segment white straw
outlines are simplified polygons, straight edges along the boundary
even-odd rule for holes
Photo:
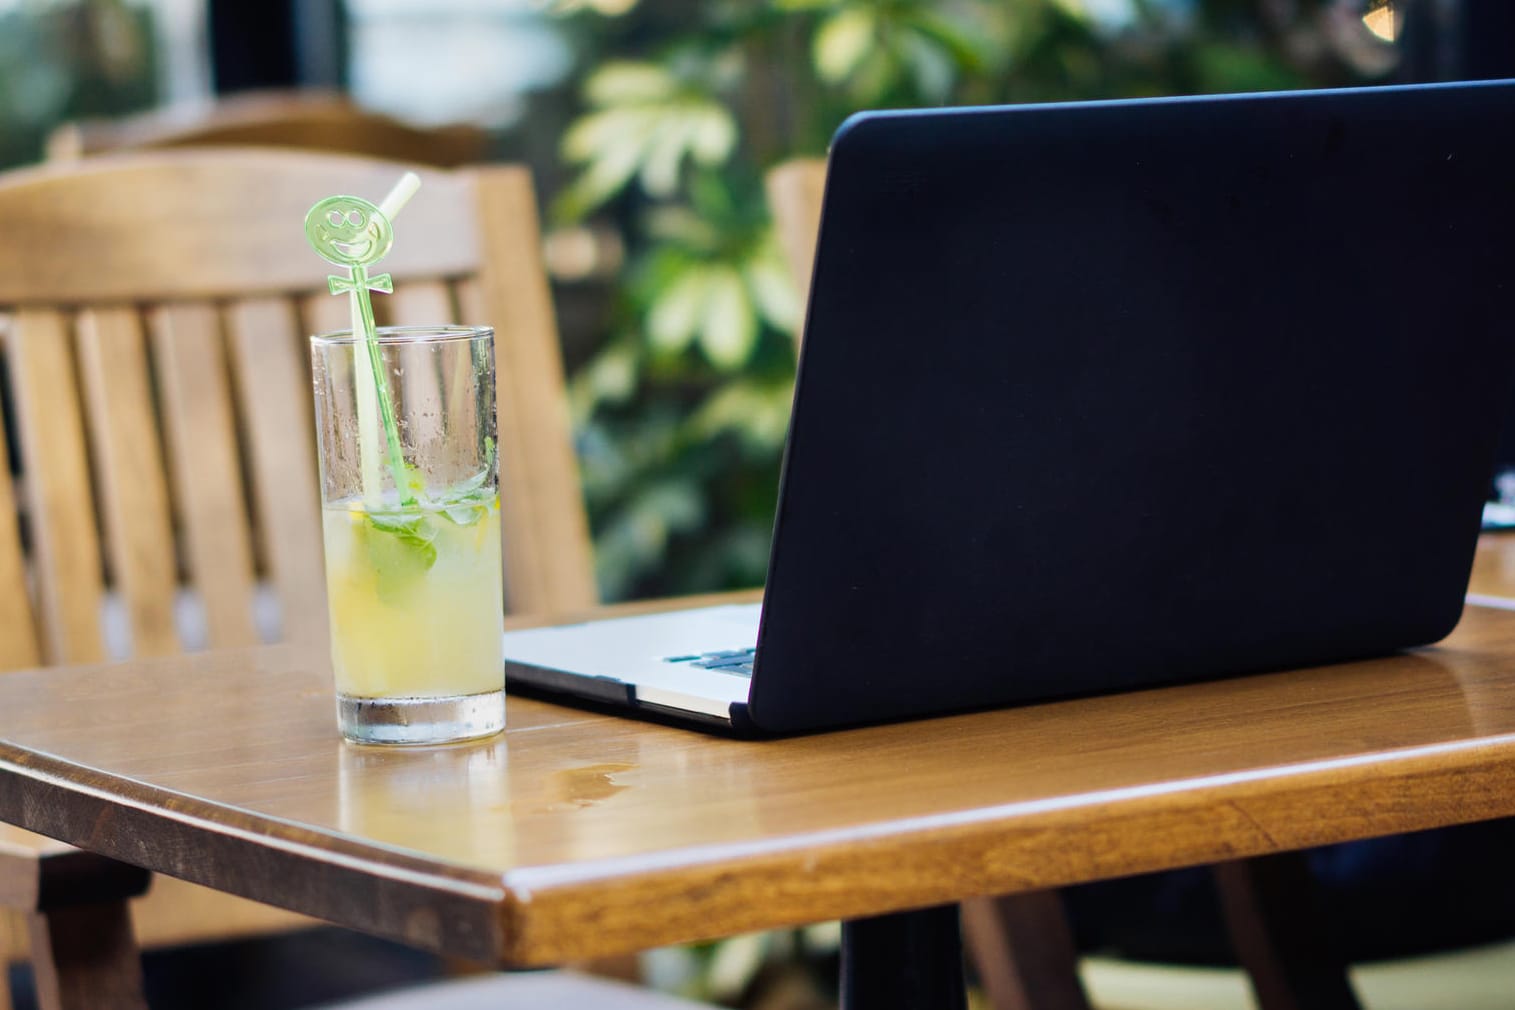
[[[384,198],[379,205],[379,209],[391,222],[399,212],[414,195],[421,185],[421,180],[416,173],[407,171]]]

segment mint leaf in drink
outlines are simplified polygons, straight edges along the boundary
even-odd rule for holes
[[[397,606],[404,604],[411,590],[437,561],[437,551],[433,542],[438,534],[435,524],[425,515],[397,515],[371,514],[366,517],[369,528],[365,537],[369,562],[375,572],[379,598],[387,604]]]
[[[473,526],[488,515],[488,506],[481,503],[465,503],[450,504],[442,508],[441,514],[452,523],[460,527],[468,527]]]

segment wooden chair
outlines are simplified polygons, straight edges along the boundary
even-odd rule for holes
[[[46,155],[49,160],[72,160],[101,153],[189,146],[266,146],[356,154],[448,168],[485,161],[490,147],[487,131],[475,126],[461,124],[427,128],[415,126],[362,108],[340,93],[315,90],[287,91],[277,90],[245,93],[206,102],[181,105],[121,119],[87,120],[62,124],[47,138]]]
[[[1287,854],[1217,866],[1216,881],[1232,941],[1263,1010],[1296,1010],[1303,1007],[1351,1010],[1356,1006],[1344,959],[1333,955],[1312,905],[1312,896],[1300,854]],[[963,902],[962,921],[965,941],[993,1010],[1089,1010],[1089,1001],[1078,975],[1078,956],[1060,896],[1054,891]],[[771,211],[798,290],[808,294],[818,236],[827,165],[820,159],[798,159],[773,167],[765,180]]]
[[[268,637],[320,641],[326,621],[306,334],[349,325],[346,303],[324,291],[329,267],[304,245],[303,215],[318,198],[343,191],[380,199],[403,171],[397,164],[323,154],[207,149],[103,157],[0,176],[0,424],[0,465],[0,670],[98,660],[120,651],[151,657],[198,645],[233,646]],[[381,267],[394,276],[395,294],[374,299],[383,323],[487,322],[495,327],[507,609],[520,612],[564,611],[593,605],[597,596],[530,177],[522,167],[493,167],[460,172],[422,171],[423,186],[397,223],[397,243]],[[123,900],[146,889],[148,876],[15,829],[0,827],[0,966],[30,951],[46,1007],[96,1007],[99,993],[139,989],[133,930],[147,945],[240,936],[298,924],[290,914],[161,878],[127,919]],[[7,444],[19,448],[19,470],[6,455]]]

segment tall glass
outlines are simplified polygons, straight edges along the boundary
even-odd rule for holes
[[[493,330],[481,327],[395,327],[378,329],[379,350],[399,440],[399,457],[390,454],[367,349],[347,331],[313,336],[311,345],[322,492],[326,575],[339,728],[349,741],[381,744],[431,744],[487,736],[504,728],[503,599],[497,469]]]

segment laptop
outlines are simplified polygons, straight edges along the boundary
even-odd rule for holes
[[[1515,354],[1515,82],[857,114],[834,137],[763,602],[506,633],[507,683],[753,733],[781,734],[1327,663],[1436,642],[1459,621]]]

